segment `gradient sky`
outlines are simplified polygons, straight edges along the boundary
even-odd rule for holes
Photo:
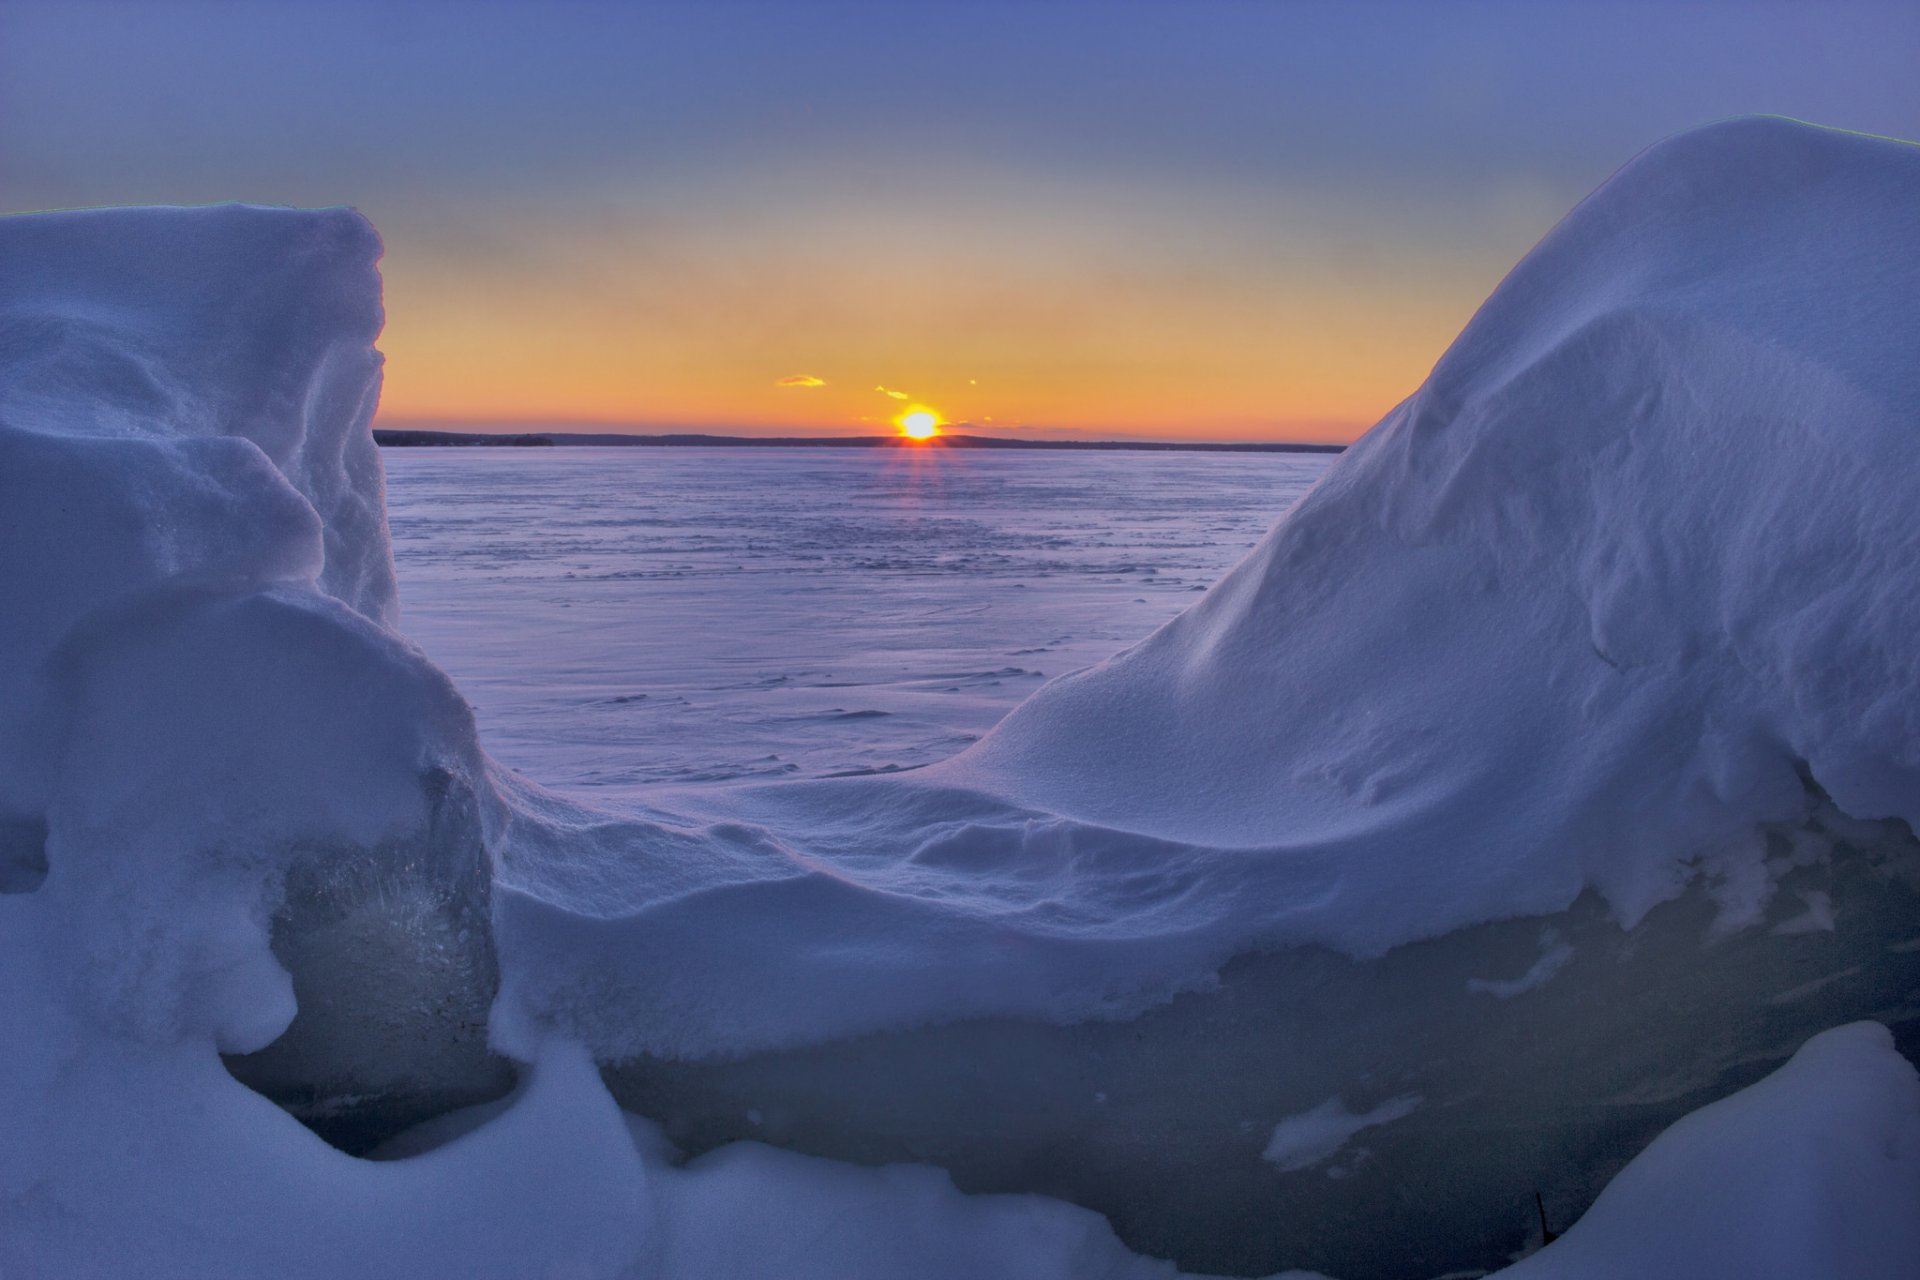
[[[0,2],[0,209],[226,200],[360,207],[385,236],[389,367],[380,420],[825,432],[880,431],[900,406],[882,386],[995,433],[1346,440],[1411,391],[1499,276],[1576,200],[1639,149],[1677,129],[1761,110],[1872,132],[1920,138],[1920,4],[1620,2],[1070,3],[1065,0],[885,4],[205,3]]]

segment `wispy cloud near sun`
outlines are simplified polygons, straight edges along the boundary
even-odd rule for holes
[[[826,382],[822,379],[811,375],[797,374],[779,378],[774,385],[778,387],[800,387],[809,388],[825,386]]]

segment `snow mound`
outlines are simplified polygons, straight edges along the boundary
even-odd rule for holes
[[[1912,449],[1920,417],[1920,369],[1910,350],[1920,315],[1920,256],[1910,229],[1920,190],[1920,148],[1772,119],[1746,119],[1683,134],[1640,155],[1576,209],[1502,282],[1416,393],[1354,447],[1243,563],[1191,610],[1130,652],[1043,690],[945,773],[1052,812],[1170,838],[1260,850],[1246,896],[1284,932],[1363,954],[1492,917],[1555,911],[1592,885],[1627,923],[1677,891],[1685,859],[1743,840],[1756,820],[1792,817],[1803,805],[1799,763],[1852,815],[1913,819],[1920,804],[1920,708],[1899,694],[1913,673],[1920,598],[1906,583],[1920,540],[1907,514],[1920,490]]]
[[[1885,1027],[1863,1022],[1830,1030],[1810,1041],[1782,1068],[1755,1085],[1683,1119],[1660,1137],[1616,1178],[1565,1237],[1502,1275],[1512,1280],[1610,1280],[1625,1276],[1695,1280],[1805,1280],[1809,1277],[1845,1277],[1849,1280],[1910,1280],[1920,1265],[1920,1076],[1895,1052]]]
[[[1651,148],[1575,209],[1501,284],[1415,394],[1356,445],[1242,564],[1191,610],[1133,650],[1040,692],[948,772],[1048,811],[1163,836],[1272,851],[1264,863],[1337,862],[1338,899],[1289,928],[1361,954],[1491,917],[1555,911],[1590,884],[1629,922],[1677,890],[1678,862],[1802,810],[1801,761],[1844,811],[1863,818],[1920,817],[1920,710],[1900,694],[1914,670],[1920,598],[1905,582],[1920,536],[1906,515],[1919,493],[1920,371],[1911,350],[1920,315],[1920,254],[1910,230],[1920,191],[1920,147],[1755,118],[1703,129]]]

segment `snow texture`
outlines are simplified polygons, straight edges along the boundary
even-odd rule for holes
[[[457,690],[398,634],[378,463],[365,428],[379,384],[377,240],[357,214],[242,208],[97,211],[0,219],[0,1036],[0,1272],[35,1276],[686,1276],[757,1265],[765,1275],[1161,1275],[1084,1210],[1050,1200],[963,1198],[939,1172],[841,1169],[798,1154],[729,1147],[676,1170],[623,1116],[607,1082],[690,1116],[696,1091],[753,1081],[772,1051],[819,1052],[747,1105],[767,1129],[818,1131],[885,1069],[908,1089],[977,1061],[1003,1115],[923,1095],[849,1144],[990,1132],[1035,1190],[1101,1170],[1045,1156],[1070,1140],[1031,1065],[1135,1016],[1133,1071],[1206,1044],[1170,1033],[1208,1027],[1282,1084],[1234,1142],[1208,1131],[1188,1172],[1234,1218],[1285,1179],[1284,1259],[1358,1276],[1458,1257],[1458,1238],[1416,1248],[1411,1217],[1365,1227],[1423,1181],[1444,1204],[1448,1124],[1495,1095],[1535,1090],[1533,1171],[1565,1156],[1577,1199],[1627,1152],[1556,1150],[1568,1101],[1541,1071],[1539,1025],[1666,1034],[1715,1009],[1774,1019],[1699,1061],[1683,1036],[1658,1068],[1595,1055],[1591,1097],[1645,1118],[1706,1100],[1847,1009],[1900,1009],[1912,959],[1911,823],[1920,807],[1914,433],[1920,149],[1778,121],[1747,119],[1670,139],[1625,167],[1518,265],[1411,399],[1385,419],[1198,605],[1115,659],[1051,683],[963,756],[912,774],[681,794],[618,814],[579,807],[492,767]],[[1783,1240],[1741,1275],[1880,1274],[1913,1243],[1912,1075],[1878,1031],[1824,1036],[1775,1078],[1674,1131],[1540,1261],[1696,1276],[1705,1239]],[[1365,1076],[1421,1107],[1369,1130],[1374,1176],[1335,1180],[1258,1161],[1262,1134]],[[466,1132],[378,1162],[334,1150],[235,1074],[362,1150],[416,1122],[507,1099]],[[1467,979],[1525,968],[1546,916],[1573,952],[1552,982],[1488,1001]],[[1139,1137],[1113,1153],[1119,1210],[1181,1195]],[[1211,1098],[1092,1089],[1093,1105],[1172,1131]],[[1445,1079],[1438,1042],[1506,1054],[1509,1074]],[[1664,1188],[1738,1169],[1754,1193],[1681,1202]],[[1491,1167],[1468,1166],[1457,1194],[1494,1198]],[[1673,984],[1664,1024],[1631,997]],[[962,1052],[914,1057],[915,1046],[946,1028]],[[1312,1003],[1333,993],[1366,1017],[1346,1025]],[[1756,1160],[1756,1133],[1797,1135]],[[1503,1211],[1454,1218],[1477,1234]]]

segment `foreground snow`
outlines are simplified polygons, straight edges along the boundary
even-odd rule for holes
[[[1102,1209],[1136,1249],[1239,1272],[1306,1264],[1351,1277],[1429,1274],[1496,1261],[1526,1243],[1534,1189],[1571,1217],[1651,1134],[1836,1023],[1877,1016],[1911,1035],[1920,965],[1920,714],[1906,695],[1920,657],[1913,525],[1920,151],[1777,121],[1738,121],[1665,142],[1620,172],[1517,267],[1416,394],[1363,441],[1196,607],[1126,654],[1046,687],[969,753],[914,774],[683,795],[622,815],[588,810],[506,778],[483,757],[459,693],[397,634],[377,458],[365,431],[379,380],[377,240],[349,211],[119,210],[0,222],[0,622],[0,1270],[35,1275],[1171,1275],[1123,1247],[1099,1216],[1055,1199],[963,1196],[935,1169],[860,1169],[744,1144],[673,1162],[742,1135],[868,1163],[935,1160],[967,1190],[1047,1191]],[[1690,1274],[1911,1276],[1917,1083],[1885,1031],[1856,1025],[1815,1037],[1785,1070],[1676,1126],[1617,1178],[1580,1228],[1524,1265],[1551,1274]],[[238,1074],[371,1162],[338,1152],[227,1072]]]
[[[1772,1076],[1675,1124],[1619,1175],[1563,1240],[1503,1274],[1511,1280],[1610,1280],[1627,1276],[1746,1277],[1911,1277],[1920,1274],[1920,1087],[1912,1066],[1895,1054],[1885,1028],[1855,1023],[1818,1035]]]

